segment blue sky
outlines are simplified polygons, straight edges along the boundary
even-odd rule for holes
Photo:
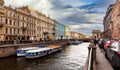
[[[20,7],[28,5],[33,7],[34,9],[38,10],[38,11],[50,16],[51,17],[54,19],[58,21],[62,24],[67,25],[71,27],[71,31],[75,31],[77,32],[91,35],[92,30],[94,29],[98,29],[103,30],[103,18],[105,14],[106,10],[109,5],[109,4],[113,4],[116,1],[114,0],[11,0],[13,1],[9,0],[5,0],[5,5],[7,6],[12,5],[14,7]]]

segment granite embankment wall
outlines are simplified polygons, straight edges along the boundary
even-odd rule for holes
[[[18,44],[13,44],[9,45],[11,44],[7,45],[0,45],[0,58],[7,57],[13,55],[15,55],[18,48],[29,47],[34,47],[38,46],[42,45],[40,46],[46,45],[44,46],[53,45],[58,45],[63,46],[68,44],[68,41],[66,40],[62,40],[64,41],[58,41],[46,42],[32,43]]]

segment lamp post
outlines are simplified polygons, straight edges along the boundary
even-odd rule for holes
[[[44,36],[44,40],[46,41],[48,33],[49,32],[43,32]]]

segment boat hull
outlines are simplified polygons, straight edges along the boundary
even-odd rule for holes
[[[17,54],[18,58],[19,57],[25,56],[25,54]]]
[[[41,55],[31,56],[26,56],[26,59],[32,59],[39,58],[48,54],[43,54],[45,55]]]

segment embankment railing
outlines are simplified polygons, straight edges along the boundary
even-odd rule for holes
[[[92,43],[91,42],[88,48],[89,52],[88,51],[88,55],[84,69],[85,70],[96,70],[96,48],[94,44]]]

